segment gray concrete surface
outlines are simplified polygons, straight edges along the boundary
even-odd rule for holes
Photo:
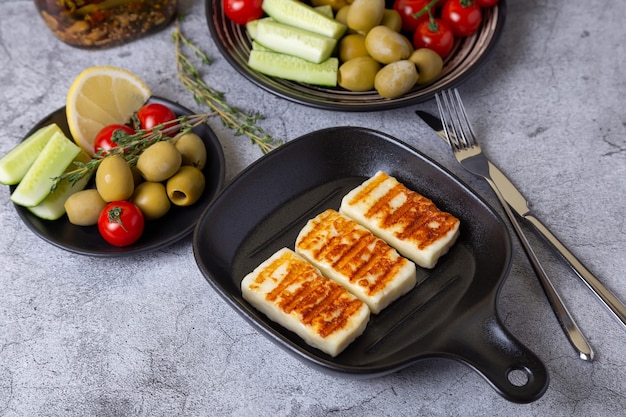
[[[324,375],[281,350],[245,322],[210,288],[194,262],[190,237],[158,252],[129,258],[103,259],[76,255],[51,246],[26,229],[9,200],[9,187],[0,187],[0,416],[35,416],[609,416],[626,415],[626,329],[611,317],[590,291],[532,233],[529,238],[597,354],[593,364],[579,360],[564,337],[528,261],[515,237],[513,267],[499,297],[498,310],[507,328],[540,357],[550,371],[551,383],[543,398],[521,406],[502,399],[481,376],[463,364],[441,359],[426,360],[393,374],[375,379],[357,380]],[[626,10],[622,1],[509,0],[506,26],[499,44],[482,70],[459,87],[488,155],[520,186],[539,216],[621,300],[626,300],[626,227],[626,63],[623,45]],[[71,81],[86,66],[111,64],[127,68],[144,78],[156,93],[202,112],[176,79],[171,28],[134,43],[103,51],[76,50],[56,40],[37,16],[31,0],[0,1],[0,155],[12,148],[37,121],[63,105]],[[204,79],[225,94],[232,104],[265,114],[263,126],[270,134],[289,140],[323,127],[349,125],[370,127],[390,134],[420,149],[463,179],[504,215],[488,185],[460,169],[444,144],[412,113],[417,109],[435,111],[434,101],[396,110],[371,113],[328,112],[294,104],[258,89],[234,71],[221,56],[209,34],[202,0],[181,0],[182,30],[215,59]],[[214,120],[210,122],[225,149],[228,180],[262,155],[257,149]]]

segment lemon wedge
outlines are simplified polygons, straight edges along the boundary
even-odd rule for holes
[[[140,108],[148,99],[151,95],[151,90],[139,76],[125,69],[111,66],[92,66],[81,72],[74,80],[69,89],[66,100],[66,115],[70,132],[74,141],[91,157],[94,153],[94,139],[98,132],[104,127],[111,124],[124,124],[129,122],[132,114]]]

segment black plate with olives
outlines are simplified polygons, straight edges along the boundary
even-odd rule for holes
[[[364,92],[352,92],[339,87],[324,87],[290,81],[264,75],[248,67],[247,63],[252,47],[252,42],[245,26],[239,25],[229,20],[224,14],[222,1],[206,0],[206,15],[210,33],[218,48],[226,59],[239,73],[258,86],[282,98],[301,104],[316,108],[341,111],[376,111],[404,107],[429,100],[439,91],[459,85],[477,70],[485,61],[495,46],[501,34],[505,21],[506,1],[502,0],[495,6],[484,10],[482,25],[476,34],[468,37],[456,39],[452,50],[445,60],[442,72],[435,80],[428,84],[416,86],[408,93],[398,98],[391,99],[383,98],[375,90]],[[387,1],[387,8],[391,8],[394,1]]]
[[[207,124],[203,124],[194,128],[194,132],[202,138],[207,150],[207,161],[203,171],[206,181],[205,188],[199,200],[191,206],[185,207],[173,206],[163,218],[146,222],[142,236],[136,243],[123,247],[114,246],[104,240],[100,235],[97,226],[77,226],[70,223],[66,215],[54,221],[40,219],[24,207],[15,205],[18,214],[31,231],[53,245],[77,254],[102,257],[116,257],[148,252],[166,247],[190,235],[193,231],[197,221],[207,206],[212,201],[223,186],[225,175],[225,161],[222,147],[217,137]],[[26,138],[43,126],[56,123],[67,136],[71,137],[67,123],[64,106],[44,118],[27,133]],[[172,101],[157,97],[151,97],[148,102],[157,102],[169,106],[177,116],[194,114],[190,110]]]

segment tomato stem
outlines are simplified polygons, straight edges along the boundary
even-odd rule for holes
[[[116,206],[112,208],[107,212],[109,222],[119,224],[122,229],[126,232],[128,232],[128,231],[125,227],[121,219],[122,209],[121,207],[117,206]]]

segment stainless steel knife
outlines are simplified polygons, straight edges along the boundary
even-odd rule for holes
[[[491,164],[490,169],[491,177],[505,200],[513,211],[519,216],[531,224],[535,230],[548,242],[573,270],[577,275],[591,290],[622,325],[626,329],[626,306],[593,275],[565,246],[543,223],[532,214],[527,201],[510,180],[495,166]],[[434,130],[442,139],[446,140],[441,119],[427,112],[417,110],[416,114]]]

